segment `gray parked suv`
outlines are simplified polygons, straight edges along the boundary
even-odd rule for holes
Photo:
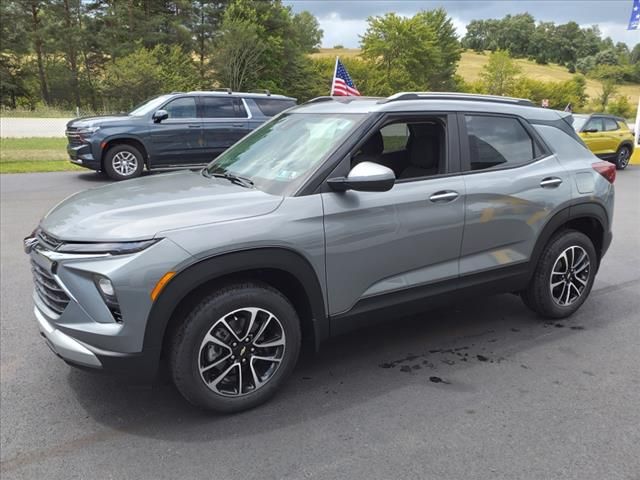
[[[25,243],[33,267],[35,283],[35,315],[44,338],[55,353],[71,364],[97,369],[134,373],[151,379],[160,366],[167,369],[180,392],[193,404],[220,411],[237,411],[255,406],[274,394],[294,368],[302,345],[317,348],[323,340],[358,326],[424,309],[435,296],[474,293],[513,292],[521,295],[526,305],[545,318],[563,318],[575,312],[589,296],[600,262],[611,242],[615,166],[594,157],[572,130],[570,114],[536,107],[524,100],[455,94],[403,93],[387,98],[320,98],[284,112],[240,141],[200,172],[183,171],[123,182],[78,193],[52,209]]]
[[[241,138],[275,115],[295,105],[297,99],[269,93],[249,93],[226,91],[214,91],[176,92],[152,98],[125,115],[77,118],[67,124],[66,135],[68,139],[67,151],[71,162],[83,167],[104,172],[115,180],[124,180],[140,176],[145,166],[148,170],[167,170],[205,165]]]

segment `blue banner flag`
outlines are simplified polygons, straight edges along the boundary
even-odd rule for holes
[[[640,30],[640,0],[633,0],[633,4],[630,18],[628,28],[628,30]]]

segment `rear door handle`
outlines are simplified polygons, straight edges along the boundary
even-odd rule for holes
[[[555,188],[559,186],[563,181],[563,180],[557,177],[546,177],[540,182],[540,186],[544,188]]]
[[[245,125],[242,123],[233,123],[232,126],[235,127],[242,127]]]
[[[431,195],[429,198],[430,201],[436,203],[444,203],[452,201],[456,199],[460,195],[454,191],[440,191]]]
[[[191,124],[187,127],[190,128],[201,128],[201,125],[199,124]]]

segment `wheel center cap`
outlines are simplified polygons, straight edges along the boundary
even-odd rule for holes
[[[247,348],[246,346],[242,346],[241,350],[240,348],[239,356],[244,356],[246,352]]]

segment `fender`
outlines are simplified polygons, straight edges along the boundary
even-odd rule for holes
[[[102,147],[103,144],[109,143],[115,140],[134,140],[138,142],[143,145],[148,156],[147,146],[142,138],[137,135],[127,132],[125,133],[116,133],[102,139],[100,141],[96,146],[95,144],[96,149],[93,153],[94,157],[97,161],[102,162],[104,150]],[[145,163],[147,160],[145,157]]]
[[[529,263],[529,278],[533,274],[538,263],[539,258],[544,248],[553,234],[560,228],[572,220],[582,218],[592,218],[599,222],[604,232],[604,236],[602,246],[601,257],[605,253],[610,242],[609,223],[609,219],[604,207],[598,203],[586,201],[574,204],[561,210],[551,217],[543,228],[534,247]]]
[[[266,247],[225,253],[201,260],[183,269],[168,283],[154,303],[148,317],[144,338],[143,351],[155,357],[156,363],[159,358],[166,329],[169,321],[180,302],[195,289],[207,282],[226,275],[259,269],[276,269],[294,276],[301,284],[308,298],[312,314],[311,320],[316,349],[320,342],[329,337],[329,325],[322,288],[314,269],[303,256],[289,249],[278,247]]]

